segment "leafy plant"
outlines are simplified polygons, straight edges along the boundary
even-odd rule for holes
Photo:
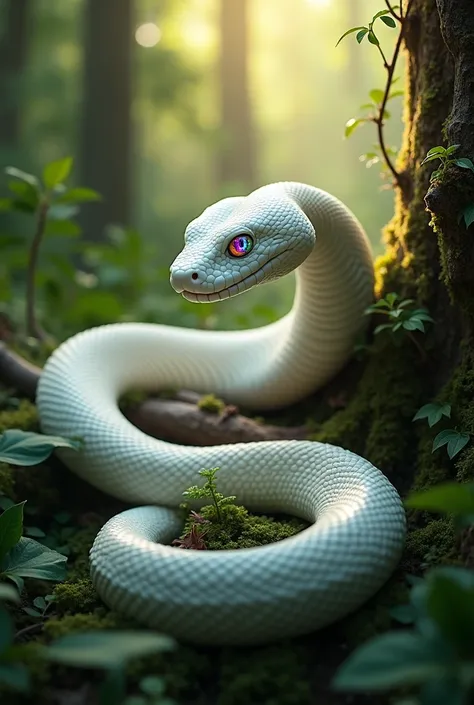
[[[217,491],[215,476],[219,469],[220,468],[215,468],[211,469],[203,469],[199,471],[199,474],[208,479],[202,487],[194,486],[183,492],[183,496],[187,497],[190,499],[200,499],[207,498],[211,499],[214,505],[218,522],[222,521],[221,508],[226,505],[232,504],[236,498],[235,496],[226,497],[221,493]]]
[[[346,31],[337,42],[336,46],[347,36],[355,34],[356,41],[360,44],[365,39],[378,50],[387,73],[386,84],[384,90],[374,89],[369,93],[371,102],[360,107],[371,110],[368,116],[352,118],[345,125],[345,136],[349,137],[358,126],[368,122],[374,123],[377,128],[379,147],[386,167],[393,177],[398,186],[403,190],[406,186],[404,177],[395,168],[393,160],[394,154],[385,144],[384,131],[385,121],[390,117],[386,108],[388,101],[401,94],[401,91],[392,91],[392,87],[395,81],[394,74],[400,52],[406,24],[414,0],[409,0],[405,13],[402,6],[391,6],[390,1],[386,0],[387,9],[381,10],[375,14],[367,25],[354,27]],[[400,30],[391,61],[386,57],[374,27],[377,22],[382,23],[386,26],[393,29],[400,23]],[[375,151],[370,158],[366,155],[368,162],[372,164],[378,162],[378,156]]]
[[[450,419],[451,413],[451,405],[447,403],[441,404],[435,403],[431,403],[425,405],[418,410],[413,418],[413,421],[427,418],[430,427],[431,427],[440,421],[443,416]]]
[[[455,429],[445,429],[438,434],[433,441],[432,452],[434,452],[441,447],[445,445],[447,446],[447,452],[450,459],[454,458],[467,444],[470,439],[470,434],[466,432],[462,432]]]
[[[40,340],[45,340],[46,335],[39,325],[36,318],[36,278],[40,247],[46,232],[60,233],[77,232],[79,227],[69,219],[77,213],[77,204],[101,199],[100,195],[92,189],[81,187],[67,189],[64,183],[70,175],[73,164],[73,158],[69,156],[48,164],[43,168],[42,180],[15,167],[7,167],[4,172],[13,179],[7,183],[12,197],[0,199],[0,211],[18,211],[35,215],[36,226],[30,245],[27,275],[26,314],[26,326],[28,334]]]
[[[455,152],[459,149],[460,145],[456,144],[447,147],[439,146],[433,148],[429,150],[421,165],[437,160],[441,162],[440,167],[431,173],[430,180],[431,182],[442,177],[449,166],[455,165],[461,168],[471,170],[474,174],[474,164],[469,158],[458,158],[453,156]]]
[[[125,699],[124,705],[176,705],[175,701],[165,696],[166,688],[165,680],[157,676],[146,676],[139,681],[139,688],[142,694],[130,696]]]
[[[54,603],[55,599],[56,599],[54,595],[50,594],[44,597],[40,596],[36,597],[33,602],[34,607],[23,607],[23,611],[27,614],[32,617],[40,618],[44,618],[47,612]]]
[[[79,450],[82,442],[77,439],[68,439],[15,429],[9,429],[0,436],[0,462],[16,465],[26,466],[35,465],[43,461],[49,457],[55,448],[60,447],[67,447],[75,450]]]
[[[379,325],[373,330],[376,336],[384,331],[389,332],[393,335],[399,332],[404,332],[408,335],[419,351],[422,357],[426,357],[425,352],[413,334],[414,331],[425,332],[425,323],[434,321],[425,308],[410,309],[410,306],[415,302],[411,299],[399,300],[399,296],[395,293],[389,293],[385,297],[380,299],[374,304],[368,307],[365,312],[366,315],[378,314],[382,314],[388,317],[389,321]]]

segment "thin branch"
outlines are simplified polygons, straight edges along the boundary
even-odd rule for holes
[[[38,211],[36,229],[30,249],[27,273],[26,314],[26,326],[28,334],[42,341],[46,339],[46,335],[39,325],[36,318],[36,291],[35,282],[38,258],[40,245],[45,231],[48,208],[48,204],[44,202],[40,204]]]
[[[410,0],[397,40],[392,58],[390,64],[385,63],[387,70],[387,80],[383,98],[380,108],[378,119],[376,120],[379,142],[382,153],[387,166],[391,172],[398,186],[403,190],[404,185],[401,177],[399,173],[396,169],[388,153],[383,132],[384,124],[384,116],[392,85],[394,73],[400,52],[402,42],[404,37],[405,23],[414,0]]]
[[[18,631],[15,635],[15,640],[18,640],[23,637],[27,635],[43,631],[44,622],[39,622],[32,625],[30,625]]]
[[[389,0],[385,0],[385,3],[388,9],[394,18],[400,22],[401,22],[402,18],[401,14],[399,15],[395,12],[394,8],[391,5]],[[402,9],[400,6],[400,13],[402,13]]]

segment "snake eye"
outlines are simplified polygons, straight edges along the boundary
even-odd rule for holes
[[[242,234],[237,236],[233,238],[229,244],[227,249],[229,254],[234,257],[242,257],[248,254],[252,249],[254,244],[252,237],[246,234]]]

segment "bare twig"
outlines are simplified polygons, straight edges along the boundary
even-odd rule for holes
[[[36,299],[36,291],[35,280],[40,246],[45,230],[49,204],[45,201],[40,204],[38,209],[36,229],[30,249],[27,273],[26,313],[26,326],[28,334],[42,341],[46,339],[46,335],[39,325],[36,318],[36,309],[35,305]]]
[[[43,622],[39,622],[32,625],[30,625],[18,631],[15,635],[15,640],[18,640],[24,636],[43,631]]]
[[[392,15],[396,20],[400,21],[402,20],[402,16],[401,14],[399,15],[396,13],[389,0],[385,0],[385,3],[388,9]],[[402,13],[402,9],[400,5],[400,13]]]

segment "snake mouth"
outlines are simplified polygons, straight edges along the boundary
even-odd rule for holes
[[[206,294],[199,294],[185,290],[181,292],[182,296],[187,300],[191,302],[208,303],[223,300],[244,292],[256,285],[262,282],[271,265],[279,260],[291,248],[288,248],[271,258],[254,273],[248,275],[238,282],[228,287],[225,287],[219,291]]]

